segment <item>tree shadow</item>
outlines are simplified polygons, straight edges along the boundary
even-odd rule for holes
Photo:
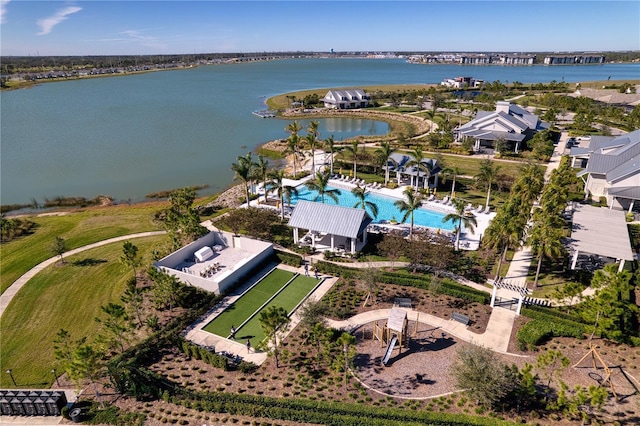
[[[107,263],[107,260],[101,259],[90,258],[87,258],[79,260],[70,263],[74,266],[84,267],[89,266],[95,266],[100,264]]]

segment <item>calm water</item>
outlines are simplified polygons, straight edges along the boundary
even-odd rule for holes
[[[378,208],[378,215],[373,218],[375,223],[394,220],[401,222],[404,215],[394,204],[398,199],[374,193],[369,193],[366,200],[375,203]],[[447,215],[423,207],[414,212],[414,224],[420,226],[425,226],[430,228],[447,230],[451,231],[455,229],[455,225],[452,221],[443,222],[443,218]],[[330,197],[325,195],[325,204],[335,204],[347,207],[355,207],[359,201],[349,190],[341,189],[328,186],[329,189],[338,189],[340,192],[337,203],[333,201]],[[298,192],[297,196],[292,197],[291,204],[296,205],[298,200],[316,201],[320,202],[320,197],[317,191],[312,191],[302,185],[297,188]],[[406,223],[410,223],[410,218],[408,218]],[[370,210],[367,211],[371,214]]]
[[[574,82],[592,80],[640,78],[640,64],[547,67],[543,66],[521,67],[439,65],[416,65],[397,60],[332,59],[327,60],[310,59],[200,67],[189,70],[167,71],[139,75],[42,84],[30,89],[1,93],[0,98],[2,115],[0,169],[1,204],[24,203],[35,197],[41,202],[45,197],[110,195],[120,200],[142,200],[147,193],[190,185],[210,184],[209,193],[225,188],[232,183],[231,163],[239,156],[267,141],[288,136],[284,129],[289,122],[276,119],[261,119],[251,114],[253,110],[264,108],[265,98],[281,93],[313,88],[361,86],[381,84],[437,83],[446,77],[466,75],[490,81],[548,82],[552,80]],[[333,135],[337,141],[359,134],[385,134],[389,130],[387,124],[368,120],[322,119],[320,139]]]

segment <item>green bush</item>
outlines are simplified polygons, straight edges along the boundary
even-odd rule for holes
[[[278,251],[276,251],[276,255],[279,260],[283,263],[290,266],[297,267],[301,266],[302,264],[302,260],[301,256],[294,254],[286,252]]]
[[[442,280],[438,290],[440,293],[472,302],[488,304],[490,300],[490,294],[457,283],[450,279],[446,278]],[[428,289],[431,281],[431,276],[426,276],[420,277],[410,276],[394,273],[384,272],[380,278],[381,282],[424,289]]]
[[[584,339],[585,328],[583,325],[569,321],[545,319],[534,319],[523,326],[517,333],[517,339],[519,350],[534,350],[536,346],[544,343],[553,337],[573,337],[579,339]]]

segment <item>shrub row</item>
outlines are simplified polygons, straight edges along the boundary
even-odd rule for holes
[[[279,260],[283,263],[290,266],[297,267],[301,266],[302,264],[302,260],[301,256],[294,254],[286,252],[279,251],[275,251],[276,255]]]
[[[544,343],[553,337],[571,337],[583,339],[588,327],[585,324],[578,322],[576,317],[557,311],[542,307],[529,307],[522,309],[521,314],[533,319],[522,327],[517,334],[517,339],[519,350],[533,350],[536,346]]]
[[[446,278],[441,281],[438,292],[454,297],[473,302],[477,302],[483,304],[488,304],[490,301],[490,296],[489,294],[457,283]],[[409,286],[428,290],[430,282],[430,277],[417,278],[399,274],[387,273],[382,273],[380,279],[381,282],[405,286]]]
[[[185,355],[192,357],[198,360],[201,360],[217,368],[223,369],[225,371],[229,370],[228,359],[224,356],[211,351],[209,349],[193,344],[184,339],[179,347]]]
[[[474,425],[501,425],[514,424],[493,418],[485,418],[462,414],[440,413],[421,411],[412,411],[363,405],[288,398],[276,398],[256,395],[236,394],[217,392],[204,393],[185,391],[179,396],[170,398],[171,402],[181,404],[193,409],[210,412],[224,413],[291,421],[298,423],[313,423],[334,426],[385,426],[416,425],[451,426]]]
[[[579,339],[584,339],[585,329],[583,325],[567,321],[560,321],[548,319],[534,319],[526,324],[518,331],[517,336],[518,346],[520,350],[534,350],[536,346],[544,343],[553,337],[573,337]]]
[[[344,266],[338,265],[334,263],[322,261],[317,261],[316,265],[321,273],[336,276],[342,277],[347,279],[351,279],[356,277],[358,272],[356,269],[350,268]]]

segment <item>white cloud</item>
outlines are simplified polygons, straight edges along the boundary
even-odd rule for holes
[[[42,29],[37,35],[45,35],[50,33],[56,25],[67,19],[67,16],[78,12],[82,10],[82,8],[74,6],[70,6],[63,9],[58,10],[55,14],[51,16],[37,21],[37,25]]]
[[[6,22],[5,18],[6,12],[6,6],[9,2],[11,0],[0,0],[0,24],[4,23]]]

